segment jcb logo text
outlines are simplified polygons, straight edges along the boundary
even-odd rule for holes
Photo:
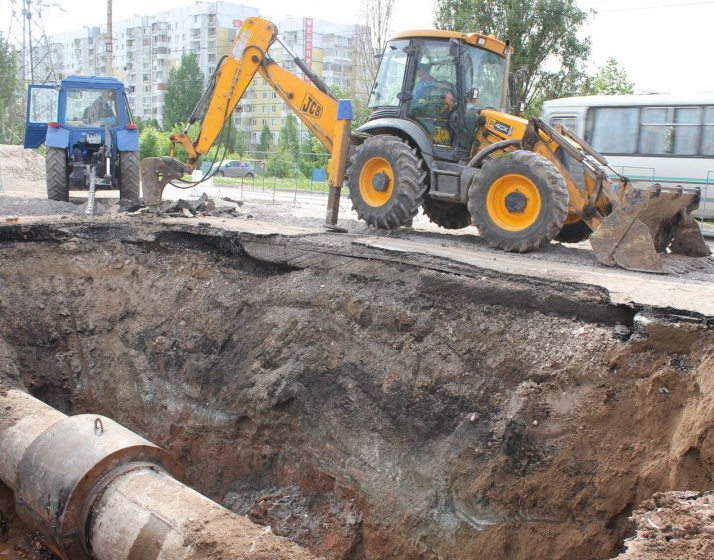
[[[306,94],[305,98],[302,105],[301,111],[306,114],[318,118],[322,115],[323,108],[310,94]]]

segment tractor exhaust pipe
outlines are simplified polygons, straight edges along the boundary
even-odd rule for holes
[[[227,510],[179,482],[169,474],[179,470],[168,453],[108,418],[94,415],[81,415],[68,417],[22,391],[13,389],[0,391],[0,479],[14,491],[18,515],[27,526],[40,535],[48,548],[65,560],[115,560],[171,558],[196,560],[221,558],[272,559],[277,549],[285,560],[314,560],[313,556],[294,544],[263,529]]]

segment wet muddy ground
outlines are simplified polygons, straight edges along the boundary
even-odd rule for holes
[[[629,558],[706,557],[711,537],[708,498],[695,493],[710,491],[714,444],[712,317],[691,312],[614,304],[604,289],[583,284],[509,275],[423,255],[395,254],[322,236],[235,232],[199,223],[160,223],[139,216],[89,222],[72,218],[6,223],[0,229],[0,332],[3,384],[15,384],[67,414],[89,412],[107,415],[174,453],[187,472],[187,483],[223,505],[329,559],[610,559],[625,550],[625,540],[638,534],[646,542]],[[33,536],[25,534],[14,518],[9,490],[0,487],[0,541],[10,542],[24,558],[50,558]],[[673,498],[652,498],[654,493],[689,490],[686,504],[702,518],[699,524],[681,516],[684,505]],[[672,529],[667,506],[680,529]]]

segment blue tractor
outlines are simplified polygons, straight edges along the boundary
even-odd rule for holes
[[[122,202],[138,201],[140,197],[139,138],[137,126],[133,124],[124,86],[118,79],[111,77],[83,76],[72,75],[62,80],[59,85],[29,85],[24,147],[36,148],[44,143],[46,147],[46,178],[48,199],[67,202],[70,190],[88,190],[92,199],[94,190],[109,189],[118,190]]]

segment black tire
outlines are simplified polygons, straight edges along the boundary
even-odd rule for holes
[[[564,224],[560,232],[555,236],[554,240],[563,243],[577,243],[588,239],[592,232],[590,228],[584,220],[579,220],[575,222]]]
[[[244,176],[249,179],[253,179],[254,177],[255,176],[251,173],[248,173]]]
[[[568,212],[568,192],[563,178],[555,165],[539,154],[522,149],[498,156],[483,165],[481,177],[470,187],[468,208],[481,236],[492,246],[506,251],[523,253],[535,250],[547,244],[561,231]]]
[[[422,206],[425,215],[429,218],[431,222],[443,228],[452,230],[465,228],[471,224],[471,216],[469,212],[468,207],[464,204],[439,200],[435,200],[427,196]]]
[[[367,138],[357,149],[351,160],[347,172],[350,198],[359,218],[372,226],[388,230],[409,224],[418,211],[423,202],[427,186],[424,181],[426,173],[423,169],[422,161],[417,152],[401,139],[390,135],[378,135]]]
[[[67,153],[66,149],[60,148],[48,147],[46,151],[46,182],[48,199],[59,201],[69,201],[69,179],[67,165]]]
[[[223,177],[225,175],[223,171],[219,170],[220,171],[216,171],[216,173],[214,175],[218,177]]]
[[[121,151],[119,154],[119,173],[118,177],[119,183],[120,201],[130,201],[134,202],[139,201],[141,195],[140,190],[140,175],[139,154],[135,151]]]

